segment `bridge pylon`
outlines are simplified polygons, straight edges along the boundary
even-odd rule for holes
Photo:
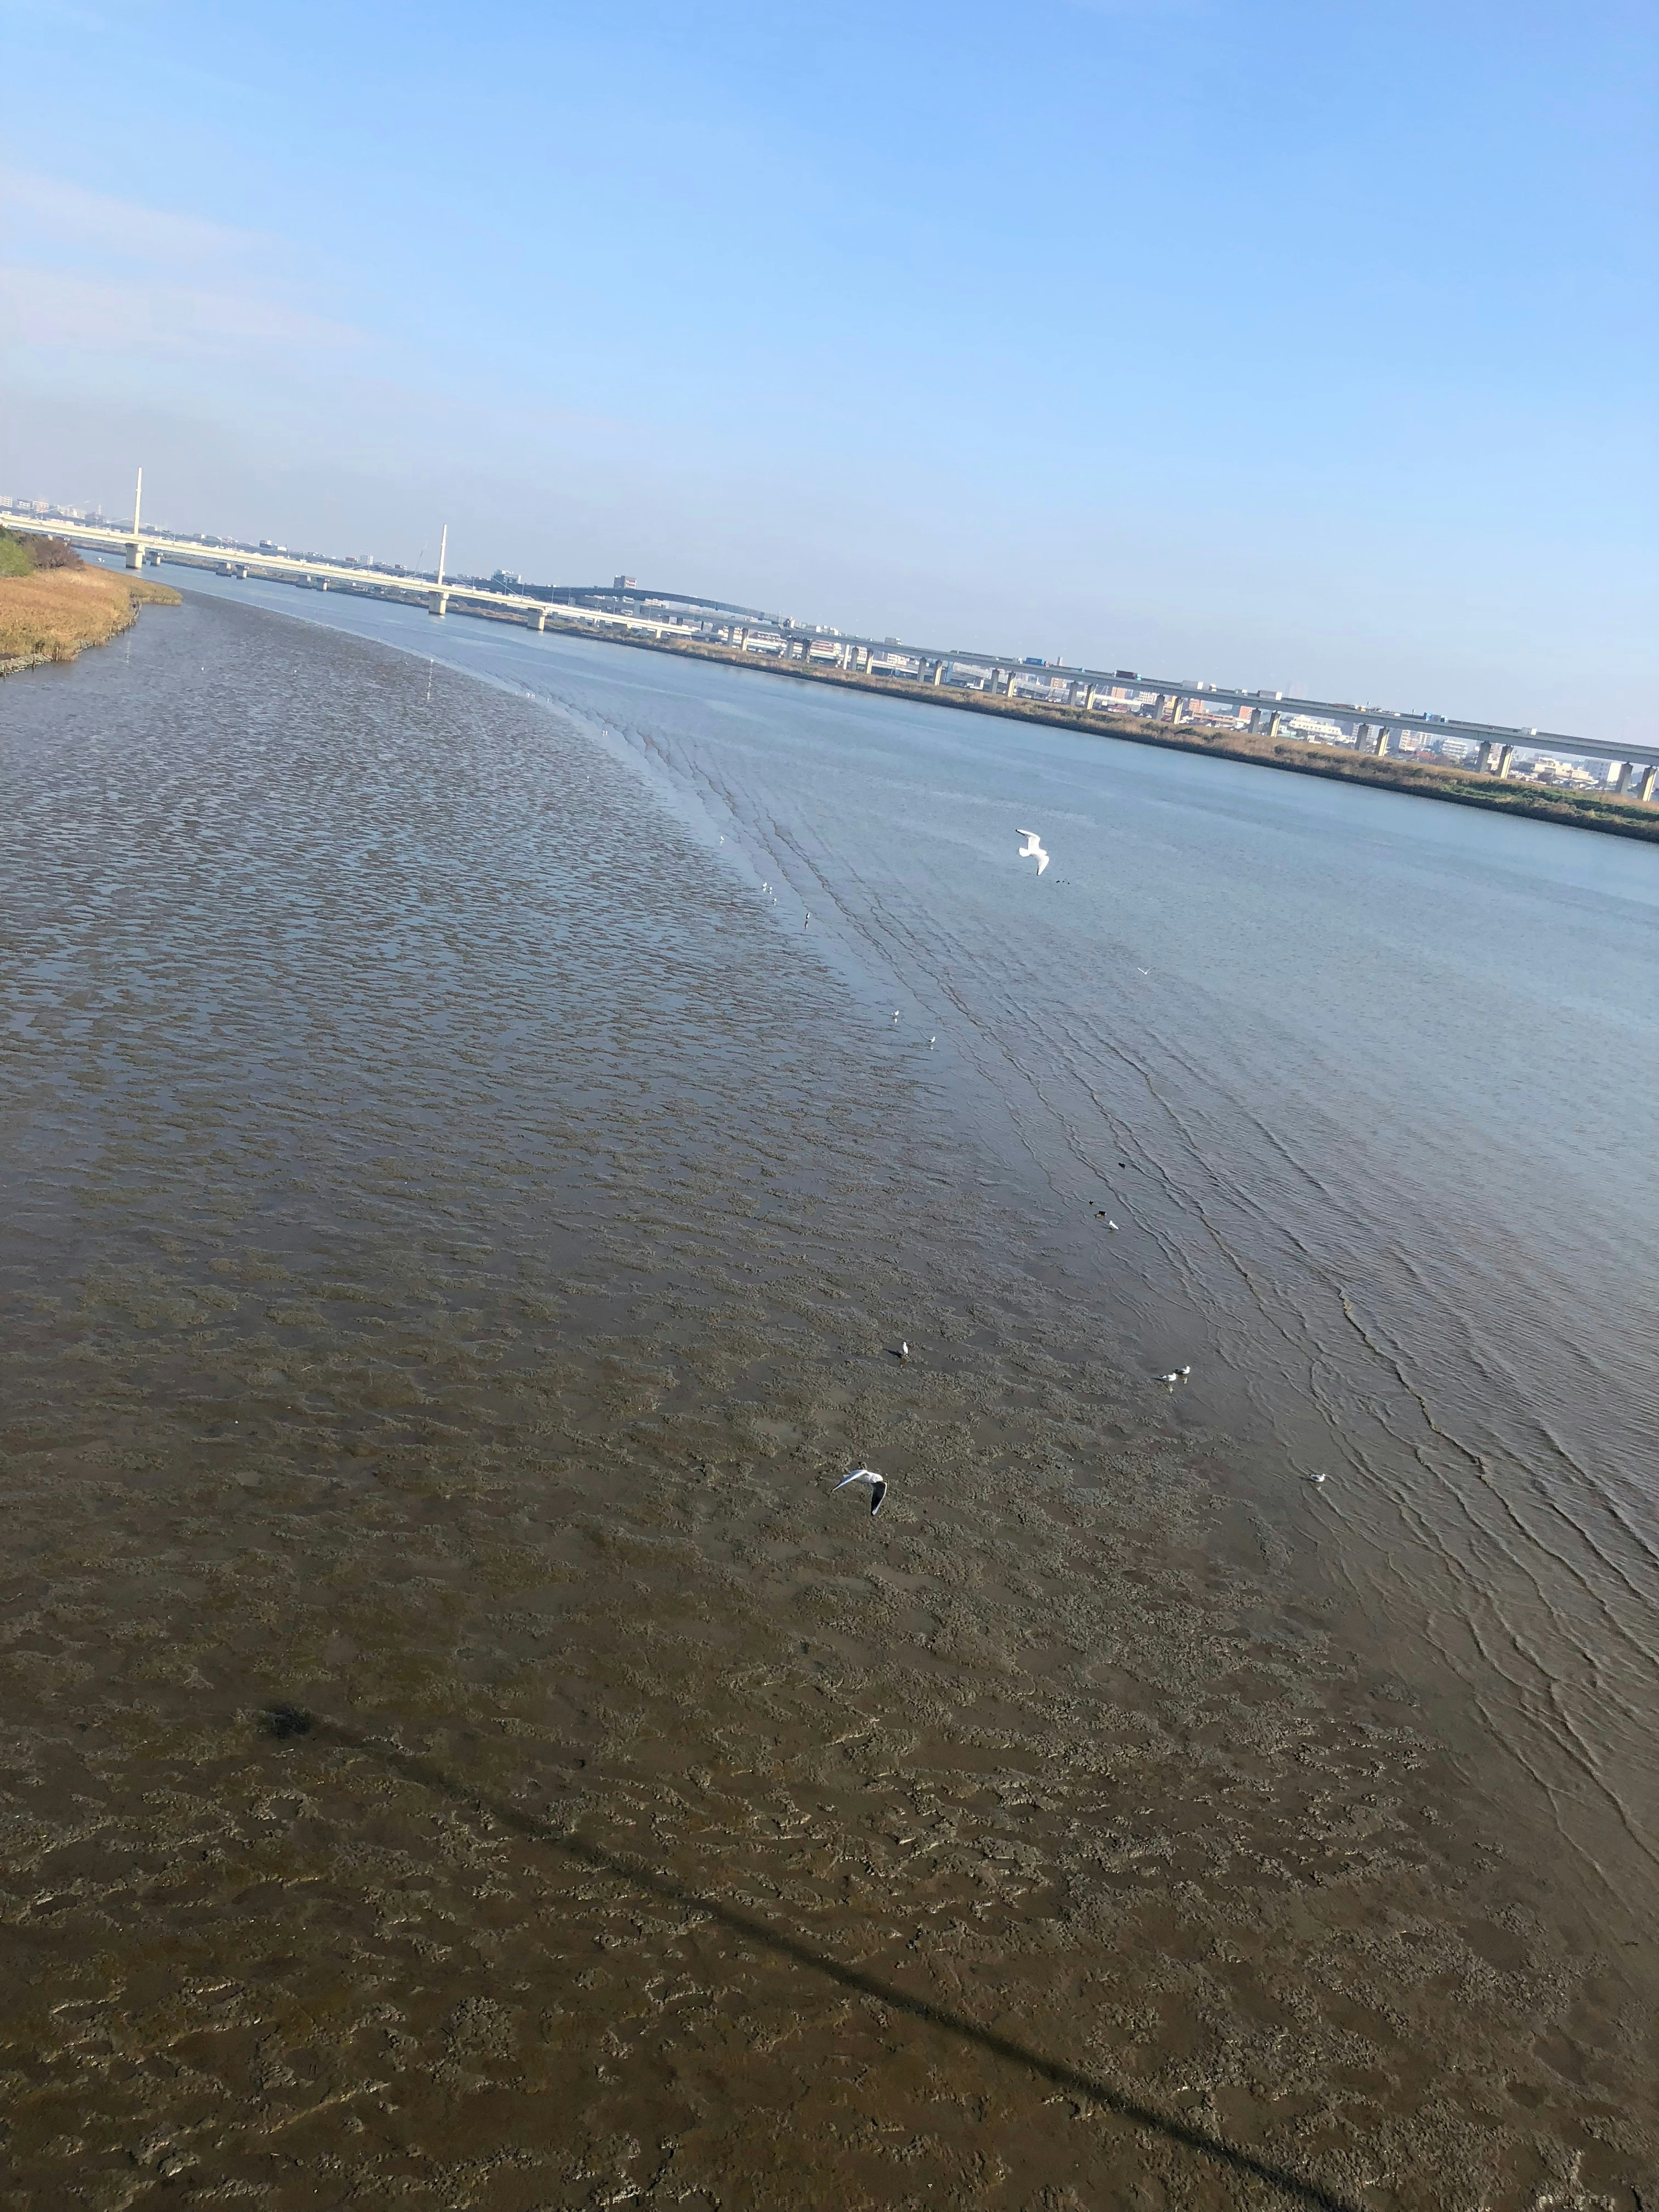
[[[141,515],[143,471],[140,465],[137,470],[135,494],[132,537],[126,547],[126,567],[136,571],[143,567],[143,547],[141,535]]]

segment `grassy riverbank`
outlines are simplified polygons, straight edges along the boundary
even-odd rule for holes
[[[0,675],[49,662],[72,660],[85,646],[103,644],[131,625],[143,604],[179,605],[180,594],[172,587],[142,577],[89,566],[57,541],[27,539],[0,530]]]

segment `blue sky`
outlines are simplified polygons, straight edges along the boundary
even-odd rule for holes
[[[143,460],[152,520],[412,561],[449,522],[453,564],[574,582],[629,572],[854,628],[1575,729],[1650,731],[1654,712],[1655,14],[1650,7],[1219,0],[1030,0],[1027,5],[445,9],[294,0],[278,9],[0,0],[8,61],[0,491],[129,507],[132,465]]]

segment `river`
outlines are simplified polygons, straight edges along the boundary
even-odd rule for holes
[[[1312,780],[338,596],[208,578],[123,646],[7,684],[13,1616],[70,1763],[111,1729],[108,1820],[137,1820],[121,1761],[159,1761],[146,1803],[188,1806],[187,1838],[214,1874],[253,1798],[296,1808],[259,1881],[327,1832],[369,1834],[343,1768],[283,1791],[234,1746],[249,1698],[291,1693],[521,1796],[586,1760],[610,1778],[575,1802],[617,1852],[785,1854],[731,1894],[775,1898],[830,1945],[860,1925],[838,1905],[830,1860],[787,1859],[842,1785],[890,1902],[871,1905],[859,1955],[899,1962],[928,1884],[941,1930],[991,1917],[938,1957],[953,2001],[1052,2048],[1070,1997],[1042,1962],[1136,1888],[1137,1942],[1210,1977],[1101,2010],[1094,2056],[1143,2082],[1166,2136],[1146,2156],[1167,2200],[1207,2205],[1170,2113],[1256,2145],[1271,2178],[1319,2171],[1351,2193],[1423,2170],[1468,2176],[1447,2203],[1568,2174],[1578,2104],[1629,2110],[1613,1967],[1650,1991],[1658,1533],[1648,1358],[1659,1206],[1648,1166],[1659,1093],[1659,856],[1650,847]],[[383,1838],[373,1911],[349,1883],[308,1934],[295,2008],[350,2016],[331,2097],[401,2063],[369,2051],[376,1991],[404,2005],[399,2033],[436,2039],[434,2080],[504,2080],[507,2045],[565,2010],[622,2034],[611,2000],[471,1996],[447,1967],[427,2021],[386,1891],[416,1863],[447,1943],[484,1952],[507,1896],[483,1845],[446,1843],[464,1887],[438,1902],[429,1814]],[[797,1487],[828,1453],[888,1457],[893,1516],[878,1525],[910,1547],[869,1583],[805,1534]],[[1468,2105],[1426,2117],[1370,1977],[1412,1985],[1444,1906],[1474,1949],[1417,1978],[1432,2008],[1481,2014],[1440,2064]],[[590,2137],[561,2203],[621,2171],[591,2146],[636,2146],[672,2107],[678,2156],[719,2166],[685,2116],[684,2052]],[[1312,2033],[1296,1988],[1322,1989],[1332,2037],[1316,2087],[1261,2089],[1263,2027]],[[766,2011],[737,1947],[687,1968],[678,1936],[629,1922],[627,1944]],[[1081,2159],[1002,2115],[997,2137],[1022,2188],[1062,2187]],[[41,1768],[52,1854],[89,1798],[82,1763]],[[1365,1901],[1267,1911],[1243,1865]],[[1490,2077],[1522,2083],[1484,2167],[1459,2130],[1476,2126]],[[916,1792],[990,1790],[1004,1811],[972,1834]],[[1073,1742],[1090,1699],[1107,1696],[1128,1734],[1105,1756]],[[881,1650],[896,1673],[860,1733],[858,1653]],[[270,2180],[270,2144],[216,2151],[226,2185]],[[222,1964],[206,1893],[192,1905],[197,1983]],[[448,2122],[422,2153],[448,2174],[477,2155]],[[1217,2012],[1212,1964],[1272,1960]],[[1102,1790],[1141,1792],[1102,1858]],[[1216,1789],[1261,1796],[1219,1845]],[[931,1526],[908,1534],[906,1483],[931,1484]],[[775,2203],[812,2202],[803,2168],[776,2181]],[[1017,859],[1018,831],[1042,833],[1048,871]]]
[[[365,602],[331,599],[322,618],[522,689],[606,736],[756,884],[775,887],[781,929],[803,929],[860,994],[874,1028],[938,1037],[939,1082],[1030,1194],[1033,1243],[1079,1284],[1113,1350],[1155,1370],[1193,1364],[1194,1412],[1255,1443],[1286,1479],[1325,1471],[1328,1565],[1391,1638],[1427,1645],[1553,1805],[1567,1844],[1619,1887],[1653,1877],[1659,1820],[1659,1491],[1652,1458],[1659,1395],[1649,1343],[1659,1265],[1659,856],[1625,842],[1299,778],[574,641]],[[1055,856],[1042,879],[1014,854],[1029,823]],[[221,586],[292,613],[291,589]],[[1097,1201],[1121,1224],[1109,1246],[1090,1207]]]

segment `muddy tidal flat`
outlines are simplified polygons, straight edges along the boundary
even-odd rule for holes
[[[468,675],[255,611],[195,599],[116,652],[9,680],[0,726],[3,1335],[1,1356],[0,2205],[13,2212],[185,2203],[574,2212],[603,2206],[1075,2212],[1659,2207],[1659,1974],[1644,1911],[1590,1910],[1535,1818],[1449,1729],[1418,1650],[1380,1645],[1297,1536],[1312,1486],[1265,1500],[1253,1462],[1102,1346],[1097,1317],[1031,1254],[1026,1200],[959,1116],[921,1045],[878,1051],[841,978],[568,717]],[[833,1483],[860,1459],[890,1478],[882,1516]]]

